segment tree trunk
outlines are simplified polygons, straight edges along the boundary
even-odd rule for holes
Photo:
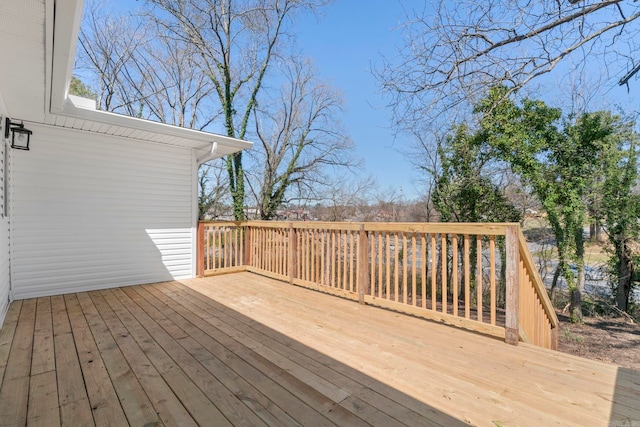
[[[581,306],[581,293],[578,288],[574,288],[570,293],[570,307],[569,309],[571,322],[578,323],[582,322],[583,318]]]
[[[578,282],[576,287],[570,290],[570,317],[571,321],[575,323],[579,323],[583,321],[583,316],[581,303],[582,297],[584,290],[585,280],[585,276],[584,267],[580,267],[578,273],[577,282]]]
[[[619,309],[626,312],[628,309],[632,278],[633,276],[633,266],[629,248],[624,241],[616,250],[618,254],[618,284],[616,292],[616,304]]]
[[[551,287],[550,294],[551,292],[551,301],[555,303],[555,298],[557,289],[557,285],[558,281],[561,271],[560,265],[559,263],[556,267],[553,277]]]
[[[574,236],[577,270],[577,284],[571,287],[571,282],[569,282],[570,292],[570,317],[572,322],[583,322],[583,316],[581,303],[582,295],[584,291],[585,283],[584,258],[584,242],[582,225],[574,229]],[[575,221],[579,224],[582,224],[582,221]],[[567,267],[564,271],[568,272]]]

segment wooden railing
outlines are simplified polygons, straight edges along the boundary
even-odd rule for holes
[[[199,228],[199,257],[198,274],[204,276],[239,271],[250,271],[301,286],[337,295],[364,303],[379,306],[496,336],[512,344],[522,341],[548,348],[556,349],[558,320],[533,262],[518,224],[410,223],[346,223],[246,221],[242,222],[203,222]]]

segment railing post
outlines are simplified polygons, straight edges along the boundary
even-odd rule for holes
[[[505,234],[506,254],[506,272],[505,276],[506,284],[506,308],[505,331],[505,342],[513,345],[517,345],[519,340],[519,296],[520,276],[519,272],[520,268],[520,257],[518,237],[518,231],[516,226],[507,226]]]
[[[367,234],[364,228],[364,224],[361,224],[359,228],[358,249],[358,263],[357,268],[358,272],[357,277],[357,285],[359,296],[359,304],[365,304],[365,293],[368,293],[369,285],[369,264],[368,249],[369,247]]]
[[[293,225],[293,223],[289,223],[289,242],[288,263],[289,283],[293,286],[293,282],[296,277],[297,267],[297,240],[296,231]]]
[[[204,260],[205,256],[204,251],[205,247],[204,236],[204,223],[200,221],[198,224],[196,250],[197,259],[196,268],[196,276],[200,278],[204,277]]]
[[[246,225],[245,228],[244,244],[243,265],[246,266],[251,266],[251,254],[252,250],[251,246],[252,242],[252,230],[250,226]]]

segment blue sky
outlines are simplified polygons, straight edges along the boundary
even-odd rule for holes
[[[299,46],[305,54],[313,59],[323,78],[342,90],[346,98],[346,110],[342,120],[356,147],[358,157],[364,159],[364,169],[361,173],[373,176],[384,191],[398,191],[402,188],[404,196],[411,198],[417,193],[419,185],[413,183],[416,177],[406,157],[400,152],[407,143],[402,137],[396,138],[390,127],[390,115],[371,70],[372,66],[381,64],[382,55],[389,56],[394,54],[401,41],[402,32],[393,30],[405,21],[405,14],[400,4],[393,0],[338,0],[328,7],[324,16],[318,20],[314,17],[307,17],[300,22],[298,29],[300,35]]]

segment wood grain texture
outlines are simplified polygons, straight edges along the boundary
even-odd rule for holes
[[[5,326],[0,332],[0,364],[3,374],[0,386],[0,425],[199,425],[278,426],[315,425],[445,426],[546,425],[606,426],[640,419],[640,373],[524,344],[514,347],[494,338],[324,294],[246,272],[214,277],[82,293],[11,303]],[[54,364],[47,357],[47,335],[54,341]],[[37,348],[44,349],[45,356],[35,354]],[[419,306],[412,309],[431,313]]]

